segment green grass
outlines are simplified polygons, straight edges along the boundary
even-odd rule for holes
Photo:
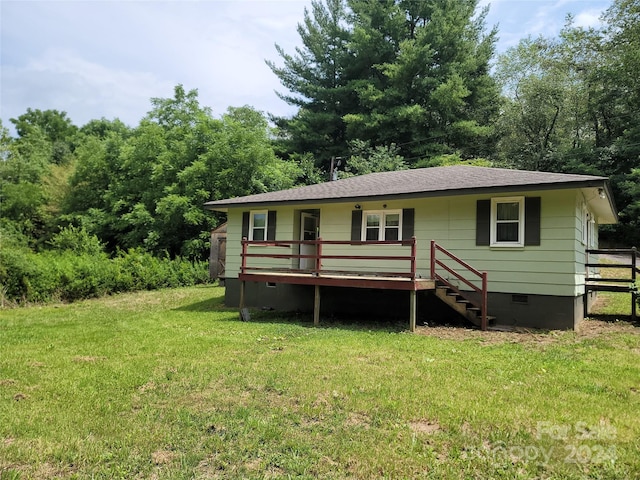
[[[222,288],[209,286],[122,295],[72,304],[0,310],[0,479],[11,478],[445,478],[637,478],[640,474],[640,331],[629,325],[589,322],[588,333],[559,332],[523,334],[428,328],[423,335],[405,333],[402,326],[367,323],[326,323],[314,329],[310,318],[254,312],[252,322],[239,322],[237,310],[222,307]]]

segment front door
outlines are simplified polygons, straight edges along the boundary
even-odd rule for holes
[[[303,212],[301,215],[301,228],[300,239],[305,241],[316,240],[318,236],[318,217],[312,214]],[[313,244],[300,244],[300,255],[316,255],[317,251],[317,245]],[[315,258],[300,258],[300,269],[305,270],[310,270],[315,268]]]

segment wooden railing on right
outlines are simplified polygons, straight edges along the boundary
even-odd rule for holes
[[[637,303],[636,299],[639,294],[638,289],[638,280],[640,272],[640,254],[636,247],[628,249],[590,249],[586,250],[587,256],[586,268],[585,299],[585,315],[587,311],[588,292],[594,291],[622,292],[631,294],[631,319],[635,322],[637,318]],[[599,268],[610,268],[624,270],[630,270],[630,277],[618,278],[606,278],[589,276],[590,272],[589,268]],[[608,263],[606,264],[589,262],[589,254],[600,255],[612,255],[624,258],[623,263]]]
[[[439,245],[433,239],[431,242],[431,251],[430,264],[431,278],[447,286],[479,309],[481,321],[481,329],[486,331],[488,324],[487,306],[488,292],[487,272],[481,272]],[[438,268],[441,268],[479,294],[480,301],[479,304],[466,295],[467,294],[454,285],[444,276],[438,273]],[[436,257],[439,251],[455,262],[467,275],[465,276],[461,274]],[[468,274],[480,281],[481,287],[476,286],[469,278],[467,278]]]

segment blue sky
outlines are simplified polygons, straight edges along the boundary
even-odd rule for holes
[[[300,41],[296,29],[310,0],[218,0],[182,1],[154,0],[121,1],[112,0],[0,0],[0,117],[5,127],[12,127],[9,119],[20,115],[30,108],[63,110],[78,127],[92,119],[117,118],[132,126],[136,125],[149,110],[151,97],[171,98],[175,84],[183,84],[186,89],[198,89],[201,104],[210,107],[217,117],[230,106],[250,105],[260,110],[278,115],[289,115],[294,111],[276,96],[275,91],[283,91],[276,77],[264,63],[265,58],[280,62],[273,44],[277,43],[290,53]],[[608,0],[480,0],[481,5],[490,4],[487,26],[499,25],[498,51],[502,52],[528,35],[554,36],[564,24],[566,15],[571,13],[579,26],[596,26],[601,13],[612,3]]]

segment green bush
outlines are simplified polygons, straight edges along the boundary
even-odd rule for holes
[[[115,259],[109,259],[105,253],[77,253],[72,249],[35,253],[26,248],[8,247],[0,250],[0,285],[3,289],[5,299],[18,303],[37,302],[47,302],[55,300],[72,301],[115,293],[139,290],[145,290],[201,284],[209,282],[207,262],[192,262],[182,259],[157,258],[146,252],[136,249],[120,253]]]
[[[49,243],[55,249],[61,251],[70,251],[78,254],[99,255],[104,252],[104,246],[100,241],[96,235],[92,235],[87,232],[83,226],[82,228],[71,225],[62,229],[59,233],[53,236]]]

